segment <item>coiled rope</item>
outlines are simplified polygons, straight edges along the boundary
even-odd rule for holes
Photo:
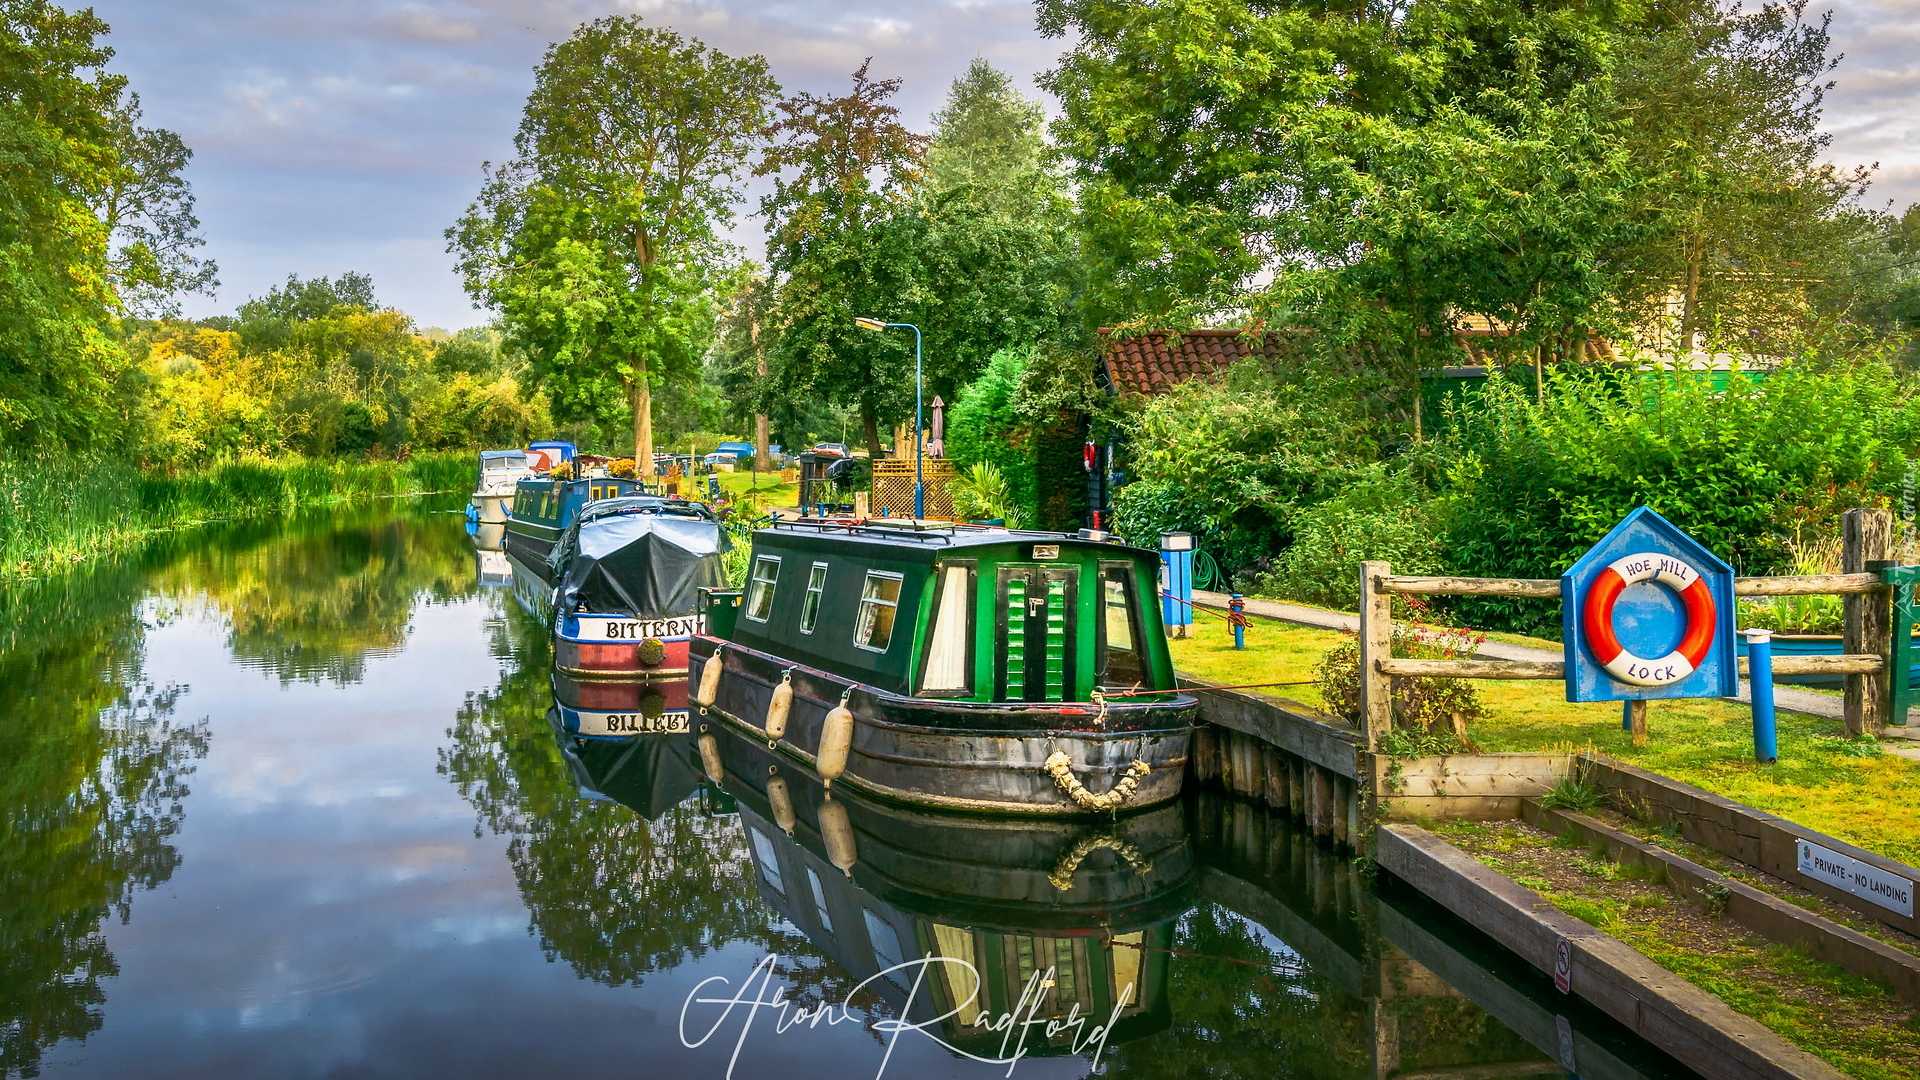
[[[1060,789],[1080,807],[1087,810],[1101,812],[1116,810],[1128,803],[1136,792],[1139,781],[1151,771],[1150,766],[1137,759],[1130,765],[1125,774],[1109,791],[1098,795],[1091,793],[1072,773],[1070,758],[1064,752],[1056,750],[1043,762],[1042,769],[1051,775]]]

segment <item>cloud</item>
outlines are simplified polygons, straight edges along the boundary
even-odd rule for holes
[[[413,41],[444,44],[462,44],[477,41],[482,30],[478,21],[453,17],[409,4],[404,12],[378,20],[377,25],[402,38]]]

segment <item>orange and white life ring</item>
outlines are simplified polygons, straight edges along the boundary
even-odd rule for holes
[[[1610,676],[1632,685],[1652,687],[1669,685],[1686,678],[1699,667],[1713,644],[1718,616],[1713,597],[1704,576],[1687,561],[1668,555],[1643,551],[1620,558],[1599,573],[1589,587],[1582,606],[1582,628],[1589,648]],[[1651,580],[1670,587],[1684,604],[1685,630],[1678,646],[1665,656],[1654,660],[1637,656],[1622,646],[1613,630],[1613,611],[1616,600],[1628,585]]]

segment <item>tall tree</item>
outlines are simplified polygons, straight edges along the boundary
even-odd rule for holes
[[[965,185],[975,185],[994,193],[1011,195],[1040,171],[1045,144],[1043,130],[1044,112],[1040,105],[1018,93],[1009,77],[983,58],[975,57],[964,76],[953,83],[943,108],[934,116],[935,130],[928,152],[928,181],[933,190],[946,191]]]
[[[854,73],[850,93],[833,99],[803,92],[778,104],[780,116],[771,129],[775,140],[759,171],[774,178],[774,190],[761,201],[768,222],[768,263],[780,282],[782,384],[791,390],[816,393],[859,409],[864,439],[873,458],[881,457],[879,420],[896,414],[902,400],[911,401],[911,350],[896,335],[876,335],[855,328],[853,318],[864,315],[889,316],[880,306],[906,292],[911,254],[884,225],[906,202],[920,176],[927,140],[899,123],[899,109],[889,103],[902,80],[870,78],[871,58]]]
[[[656,381],[689,379],[708,343],[715,315],[714,289],[733,253],[722,234],[733,218],[750,156],[759,144],[777,88],[761,56],[734,58],[665,29],[645,27],[637,16],[616,16],[584,25],[567,41],[550,47],[537,73],[515,142],[517,158],[497,168],[489,167],[480,197],[446,234],[473,297],[500,310],[504,323],[533,359],[533,371],[555,398],[556,412],[602,416],[615,389],[632,410],[636,458],[650,461],[653,452],[652,389]]]
[[[211,294],[218,284],[217,265],[194,254],[205,242],[197,234],[199,222],[194,213],[194,197],[182,173],[193,153],[175,132],[138,126],[142,115],[138,94],[128,93],[109,117],[111,134],[119,161],[97,203],[98,213],[111,239],[108,274],[124,306],[134,314],[149,317],[176,316],[179,312],[178,295],[185,293]]]
[[[104,70],[112,51],[96,43],[108,27],[89,10],[71,14],[43,0],[0,0],[0,161],[7,163],[0,171],[0,441],[70,447],[94,444],[126,424],[117,391],[128,361],[107,332],[115,303],[107,268],[107,230],[92,208],[119,168],[110,120],[125,80]]]

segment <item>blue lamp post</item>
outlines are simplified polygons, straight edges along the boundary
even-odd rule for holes
[[[922,417],[923,413],[922,346],[921,330],[915,324],[889,323],[866,317],[857,317],[854,322],[861,328],[873,331],[883,331],[890,328],[904,328],[913,330],[915,337],[916,404],[914,432],[915,450],[915,483],[914,517],[918,520],[925,517],[923,469]]]

